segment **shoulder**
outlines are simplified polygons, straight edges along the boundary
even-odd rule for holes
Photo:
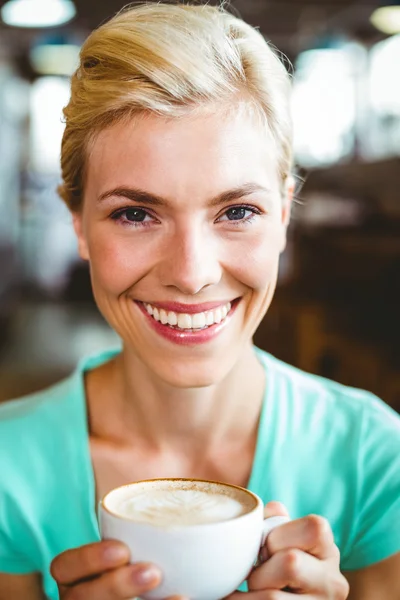
[[[287,498],[293,514],[303,515],[311,512],[324,515],[329,519],[342,555],[342,566],[344,570],[360,569],[384,559],[400,550],[399,529],[392,524],[400,522],[400,416],[375,395],[364,390],[352,388],[305,372],[286,364],[266,353],[257,351],[265,366],[267,381],[266,406],[265,432],[277,439],[278,459],[290,465],[289,478],[283,477],[281,469],[277,470],[278,490],[282,498]]]
[[[25,572],[37,570],[39,556],[36,536],[36,532],[50,515],[59,498],[57,482],[60,476],[65,470],[65,454],[71,444],[71,417],[73,410],[74,375],[43,391],[0,404],[0,462],[1,466],[0,491],[0,560],[10,572]]]
[[[372,419],[400,432],[400,418],[398,414],[377,396],[366,390],[350,387],[325,378],[303,371],[284,362],[263,351],[256,350],[266,369],[271,375],[271,381],[276,393],[289,399],[293,403],[302,406],[304,410],[320,411],[325,414],[332,413],[345,415],[350,419],[354,418],[358,420],[362,418],[367,420]]]
[[[22,433],[25,428],[31,429],[31,436],[37,426],[43,429],[61,415],[60,411],[70,397],[74,395],[78,389],[78,380],[75,373],[74,374],[54,385],[44,390],[22,397],[0,403],[0,424],[1,438],[4,442],[5,437],[11,438],[17,432]]]
[[[19,470],[24,472],[35,465],[40,465],[42,459],[46,458],[46,465],[56,461],[61,452],[65,454],[69,445],[73,444],[73,438],[84,432],[86,425],[86,408],[84,382],[84,372],[100,365],[116,354],[116,349],[96,354],[82,359],[73,373],[65,379],[54,385],[44,390],[0,404],[0,462],[2,466],[7,464],[17,476]]]
[[[77,395],[79,391],[79,380],[75,372],[70,377],[47,389],[24,397],[5,402],[0,405],[0,460],[3,474],[1,488],[5,485],[12,494],[22,487],[29,486],[34,482],[38,485],[42,477],[46,478],[53,467],[57,462],[60,455],[59,449],[65,443],[71,429],[71,425],[77,418]]]
[[[388,457],[397,453],[400,458],[400,416],[379,398],[367,391],[346,386],[319,376],[310,374],[287,364],[264,352],[260,352],[259,356],[266,368],[267,385],[266,402],[273,405],[268,409],[284,431],[290,431],[295,440],[308,440],[306,445],[310,452],[327,453],[344,458],[350,453],[359,457],[361,451],[366,457],[372,447],[379,447],[381,452]]]
[[[0,430],[6,435],[11,436],[17,429],[20,433],[26,428],[39,427],[44,430],[50,425],[61,421],[74,413],[74,400],[84,400],[84,372],[93,369],[107,361],[119,351],[113,349],[86,357],[81,360],[74,371],[69,376],[52,386],[40,391],[18,398],[0,403]]]

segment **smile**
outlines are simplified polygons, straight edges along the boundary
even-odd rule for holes
[[[231,302],[225,304],[208,311],[191,314],[164,310],[153,306],[147,303],[142,303],[147,312],[154,320],[177,330],[186,330],[197,331],[209,328],[214,325],[222,323],[230,312],[232,307]]]

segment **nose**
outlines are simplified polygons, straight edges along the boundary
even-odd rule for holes
[[[199,226],[195,227],[186,227],[182,230],[176,231],[164,248],[163,257],[159,265],[159,275],[163,286],[175,288],[185,295],[196,295],[208,286],[216,285],[221,280],[222,270],[216,240]]]

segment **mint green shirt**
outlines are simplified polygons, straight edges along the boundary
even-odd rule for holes
[[[400,551],[400,417],[370,393],[346,387],[300,371],[257,349],[259,358],[266,370],[267,382],[253,467],[248,487],[266,501],[278,500],[286,504],[293,519],[312,513],[324,515],[331,524],[340,551],[343,570],[361,569]],[[0,405],[0,572],[19,574],[37,571],[42,572],[45,592],[50,600],[58,599],[57,587],[48,570],[53,558],[64,550],[100,540],[95,508],[95,484],[90,455],[83,373],[114,356],[116,349],[82,361],[72,375],[60,383],[44,391]]]

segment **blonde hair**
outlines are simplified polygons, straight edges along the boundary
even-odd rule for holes
[[[81,49],[79,66],[72,77],[70,101],[63,111],[66,125],[62,141],[61,162],[63,183],[57,191],[72,211],[79,210],[82,202],[87,152],[90,143],[101,130],[124,118],[148,112],[172,118],[181,117],[210,106],[222,107],[235,104],[239,97],[262,118],[276,144],[278,169],[283,188],[292,167],[292,128],[289,105],[290,77],[278,56],[258,31],[220,6],[153,3],[141,3],[124,9],[109,21],[91,33]]]

